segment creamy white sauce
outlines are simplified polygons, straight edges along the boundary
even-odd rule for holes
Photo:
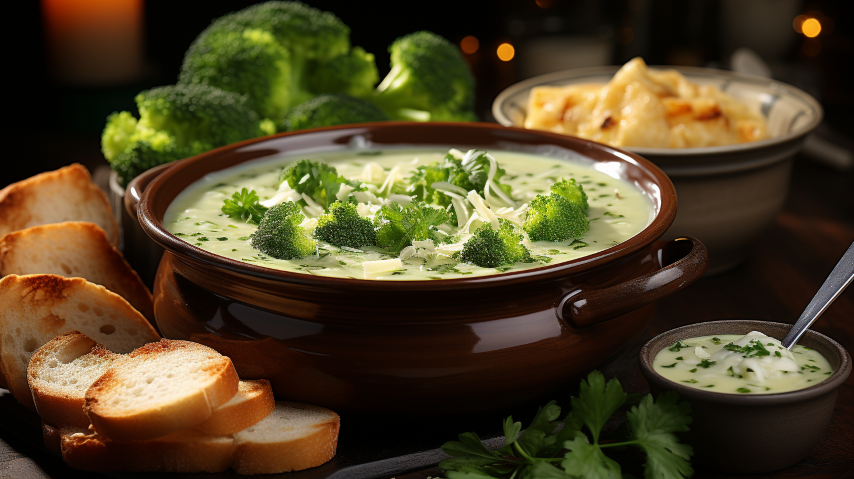
[[[798,345],[790,351],[781,346],[780,341],[754,330],[746,335],[728,335],[706,336],[683,340],[659,352],[653,362],[653,369],[663,377],[687,386],[722,393],[747,394],[770,394],[802,389],[820,383],[833,373],[829,362],[817,351]]]
[[[620,172],[617,163],[597,163],[583,158],[572,162],[524,153],[490,151],[507,174],[499,181],[511,185],[517,207],[527,203],[538,193],[549,193],[549,186],[562,178],[573,178],[582,183],[590,204],[590,231],[577,241],[530,243],[529,248],[539,262],[521,263],[502,268],[485,268],[457,262],[450,257],[459,247],[438,245],[417,245],[404,252],[400,269],[390,270],[369,264],[367,270],[362,263],[399,258],[375,247],[349,250],[318,242],[319,254],[296,260],[279,260],[262,254],[250,246],[249,236],[258,226],[225,217],[221,211],[223,201],[242,188],[254,189],[262,201],[272,200],[282,201],[277,180],[282,167],[291,161],[306,158],[331,164],[345,177],[375,184],[380,192],[387,191],[391,181],[399,182],[409,177],[417,166],[443,160],[446,150],[392,150],[378,152],[336,151],[258,161],[209,175],[190,186],[173,201],[166,212],[163,223],[168,231],[193,245],[221,256],[269,268],[327,276],[390,280],[432,280],[487,275],[539,267],[571,260],[607,249],[634,236],[649,224],[655,213],[651,200],[636,186],[618,178]],[[359,204],[360,214],[371,214],[371,206]],[[317,222],[308,217],[302,226],[312,229]],[[493,213],[502,214],[503,210],[497,208]]]

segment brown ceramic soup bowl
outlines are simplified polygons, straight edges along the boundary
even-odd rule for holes
[[[676,193],[664,172],[639,156],[585,140],[489,124],[413,123],[390,122],[310,130],[253,140],[221,148],[140,177],[132,187],[142,192],[137,209],[141,226],[150,237],[165,248],[154,285],[156,321],[164,337],[194,340],[230,356],[242,378],[269,378],[278,398],[313,403],[348,412],[447,413],[499,408],[539,396],[592,369],[634,342],[650,321],[657,300],[690,284],[705,271],[709,260],[704,245],[691,238],[657,243],[676,215]],[[168,206],[180,192],[207,174],[259,158],[289,156],[311,157],[310,152],[353,147],[374,150],[398,147],[459,148],[536,152],[558,160],[581,154],[643,190],[654,204],[655,218],[639,234],[612,248],[572,261],[490,276],[428,281],[380,281],[325,277],[276,270],[231,260],[194,247],[169,233],[161,223]]]

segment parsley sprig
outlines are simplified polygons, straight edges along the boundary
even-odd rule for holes
[[[248,223],[259,224],[268,208],[260,204],[258,194],[253,190],[248,190],[244,187],[240,192],[235,192],[230,199],[225,199],[221,211],[230,218],[244,221]]]
[[[651,394],[644,397],[626,413],[626,427],[617,429],[625,435],[621,442],[607,442],[601,436],[604,425],[626,402],[628,396],[615,378],[605,383],[604,375],[595,370],[581,383],[579,396],[571,399],[571,410],[562,421],[558,420],[562,409],[553,401],[540,408],[529,427],[521,433],[521,422],[513,422],[512,415],[504,421],[505,445],[494,451],[489,450],[474,432],[460,434],[457,441],[449,441],[441,447],[451,457],[440,464],[449,479],[517,479],[552,478],[556,479],[577,478],[621,478],[621,465],[604,453],[609,449],[619,450],[628,446],[641,449],[646,455],[644,466],[646,478],[680,479],[694,474],[689,462],[693,451],[690,446],[679,443],[674,433],[688,430],[691,408],[687,402],[679,403],[679,397],[671,391],[660,396],[654,402]]]

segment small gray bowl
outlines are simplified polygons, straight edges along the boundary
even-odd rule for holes
[[[689,387],[666,379],[653,370],[653,361],[658,352],[678,341],[701,336],[725,334],[744,334],[755,330],[776,338],[783,338],[792,326],[790,324],[737,319],[698,323],[673,329],[657,336],[645,344],[640,353],[640,368],[655,395],[667,391],[674,391],[691,404],[693,421],[685,438],[694,448],[693,464],[720,471],[736,473],[756,473],[773,471],[789,467],[805,458],[823,435],[832,417],[839,389],[851,373],[852,365],[851,356],[839,343],[815,331],[808,330],[797,344],[815,349],[829,361],[834,372],[823,381],[811,387],[795,391],[762,395],[743,395],[713,392]]]

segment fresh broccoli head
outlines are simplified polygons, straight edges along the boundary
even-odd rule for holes
[[[282,129],[288,131],[337,125],[390,120],[388,116],[380,109],[367,101],[340,94],[323,94],[297,106],[284,120]]]
[[[551,193],[559,194],[571,202],[579,206],[585,215],[588,215],[589,207],[588,198],[584,190],[582,185],[577,183],[574,179],[562,179],[562,180],[550,186]]]
[[[464,244],[463,249],[460,253],[460,259],[465,262],[483,267],[494,267],[521,262],[534,262],[531,254],[527,247],[523,244],[524,236],[515,224],[500,217],[498,230],[493,230],[491,224],[485,224],[478,228],[472,237]]]
[[[382,206],[373,219],[376,230],[377,245],[393,252],[399,252],[404,248],[411,245],[413,241],[431,240],[435,242],[440,242],[438,226],[446,223],[450,220],[448,214],[444,209],[434,208],[422,202],[415,201],[405,206],[392,202]]]
[[[363,187],[339,175],[336,169],[332,166],[308,159],[304,159],[289,164],[280,172],[279,183],[287,182],[290,188],[308,196],[325,210],[333,203],[338,201],[337,195],[342,185],[346,185],[356,191],[364,191]]]
[[[248,95],[259,114],[278,124],[292,108],[314,96],[309,90],[311,72],[318,66],[340,56],[353,57],[354,61],[365,60],[364,51],[350,53],[349,28],[331,13],[315,9],[299,2],[267,2],[244,9],[219,18],[200,34],[186,53],[179,80],[183,84],[199,83],[213,85],[226,90]],[[357,90],[361,88],[366,79],[353,77]],[[351,74],[365,66],[353,64]],[[362,75],[371,75],[367,70]]]
[[[284,202],[270,208],[264,215],[256,231],[250,235],[250,243],[252,247],[272,257],[279,259],[298,259],[316,253],[316,241],[309,237],[303,227],[299,226],[305,218],[296,204],[292,202]]]
[[[162,135],[153,137],[148,140],[137,140],[133,142],[116,158],[111,163],[112,169],[117,172],[118,180],[120,185],[125,185],[134,178],[144,172],[159,165],[180,159],[188,155],[181,154],[181,150],[176,148],[174,142],[168,136]]]
[[[179,84],[207,84],[229,91],[247,95],[255,111],[262,117],[278,122],[291,108],[314,96],[302,87],[301,71],[294,70],[290,51],[282,46],[270,32],[259,29],[243,29],[228,22],[216,22],[200,34],[186,53],[179,77]]]
[[[577,204],[571,202],[559,194],[553,193],[547,196],[543,195],[536,195],[530,203],[524,225],[525,230],[532,241],[562,241],[579,238],[589,230],[589,223],[581,207]]]
[[[328,61],[317,65],[311,74],[308,86],[311,91],[318,93],[338,93],[358,97],[365,97],[370,95],[379,80],[378,72],[373,54],[367,53],[362,47],[354,47],[349,53],[335,57]]]
[[[344,246],[355,248],[376,244],[376,235],[372,222],[368,219],[359,216],[355,205],[350,203],[335,202],[329,208],[329,213],[320,216],[313,234],[315,238],[336,246]]]
[[[102,137],[102,150],[105,156],[122,175],[121,180],[127,181],[148,168],[177,159],[193,156],[217,147],[275,132],[274,126],[269,121],[261,121],[256,113],[248,106],[246,97],[206,85],[178,85],[161,87],[141,92],[135,99],[140,115],[139,121],[128,112],[114,113],[109,116]],[[126,152],[125,156],[119,161],[120,156]]]
[[[332,13],[319,10],[296,1],[270,1],[249,7],[221,18],[214,23],[227,22],[249,29],[259,29],[271,32],[283,47],[287,48],[293,55],[292,61],[298,62],[294,66],[305,66],[306,61],[325,62],[337,56],[345,54],[350,51],[349,28]]]
[[[378,86],[371,100],[383,109],[393,120],[433,121],[477,121],[474,111],[474,78],[459,49],[447,40],[431,32],[421,31],[396,39],[389,48],[391,56],[391,70]]]

